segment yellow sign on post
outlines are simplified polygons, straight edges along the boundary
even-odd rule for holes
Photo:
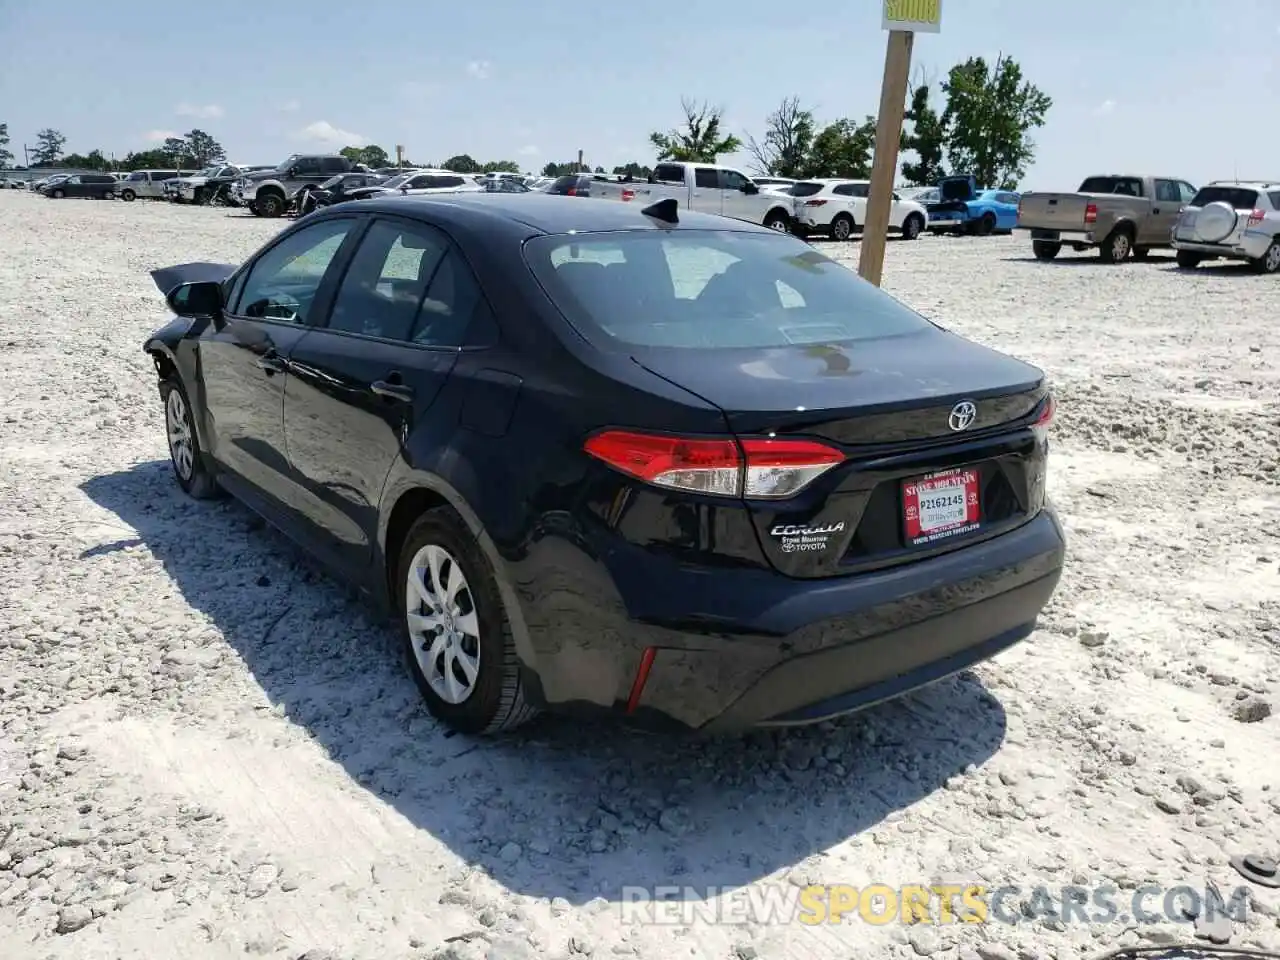
[[[905,31],[916,33],[940,33],[942,0],[883,0],[882,30]]]

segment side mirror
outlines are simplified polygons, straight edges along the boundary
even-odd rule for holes
[[[746,182],[741,189],[743,193],[750,195],[759,193],[759,187],[755,184],[751,182]]]
[[[178,316],[188,318],[199,318],[220,316],[223,306],[221,284],[213,281],[194,281],[182,284],[172,290],[166,298],[169,307]]]
[[[290,177],[295,177],[298,173],[297,167],[291,167],[286,171],[286,175]]]

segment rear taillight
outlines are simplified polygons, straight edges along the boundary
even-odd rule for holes
[[[636,194],[634,190],[630,189],[623,189],[621,192],[621,201],[630,201],[634,199]]]
[[[812,199],[805,201],[804,206],[811,207],[818,207],[824,205],[827,201],[824,199]]]
[[[1084,223],[1095,223],[1097,219],[1097,205],[1091,202],[1086,205],[1084,216]]]
[[[846,459],[839,450],[814,441],[749,437],[740,441],[726,438],[685,438],[624,431],[605,431],[586,440],[585,452],[622,472],[656,486],[708,495],[773,499],[789,497]]]
[[[1265,211],[1258,209],[1253,209],[1250,213],[1247,222],[1247,226],[1251,227],[1263,221],[1265,217]]]
[[[1032,425],[1032,431],[1040,441],[1047,439],[1048,432],[1056,414],[1056,400],[1051,393],[1045,400],[1039,415]]]
[[[566,195],[571,196],[577,196],[577,191],[576,187],[568,187],[566,190]]]

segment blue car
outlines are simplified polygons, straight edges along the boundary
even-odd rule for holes
[[[1017,192],[993,189],[978,189],[973,176],[955,176],[942,179],[937,188],[938,199],[926,204],[929,217],[929,230],[935,232],[961,232],[977,235],[989,235],[993,233],[1011,233],[1017,222],[1019,196]]]

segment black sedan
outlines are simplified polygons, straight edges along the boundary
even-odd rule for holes
[[[155,362],[176,482],[196,499],[230,491],[399,620],[408,666],[432,713],[459,732],[508,729],[540,710],[604,714],[710,732],[807,723],[853,711],[962,670],[1027,638],[1060,579],[1065,538],[1045,495],[1047,436],[1055,405],[1040,370],[943,330],[797,239],[739,221],[678,211],[675,204],[576,203],[545,195],[479,194],[377,199],[320,210],[279,234],[241,265],[188,264],[152,273],[176,317],[144,343]]]
[[[321,207],[333,205],[357,198],[351,192],[378,185],[387,178],[371,173],[356,173],[350,172],[337,175],[321,183],[316,189],[303,191],[298,200],[298,215],[305,215]]]
[[[113,176],[106,174],[83,174],[70,176],[64,179],[49,183],[40,188],[41,195],[54,199],[71,198],[114,199],[120,182]]]

